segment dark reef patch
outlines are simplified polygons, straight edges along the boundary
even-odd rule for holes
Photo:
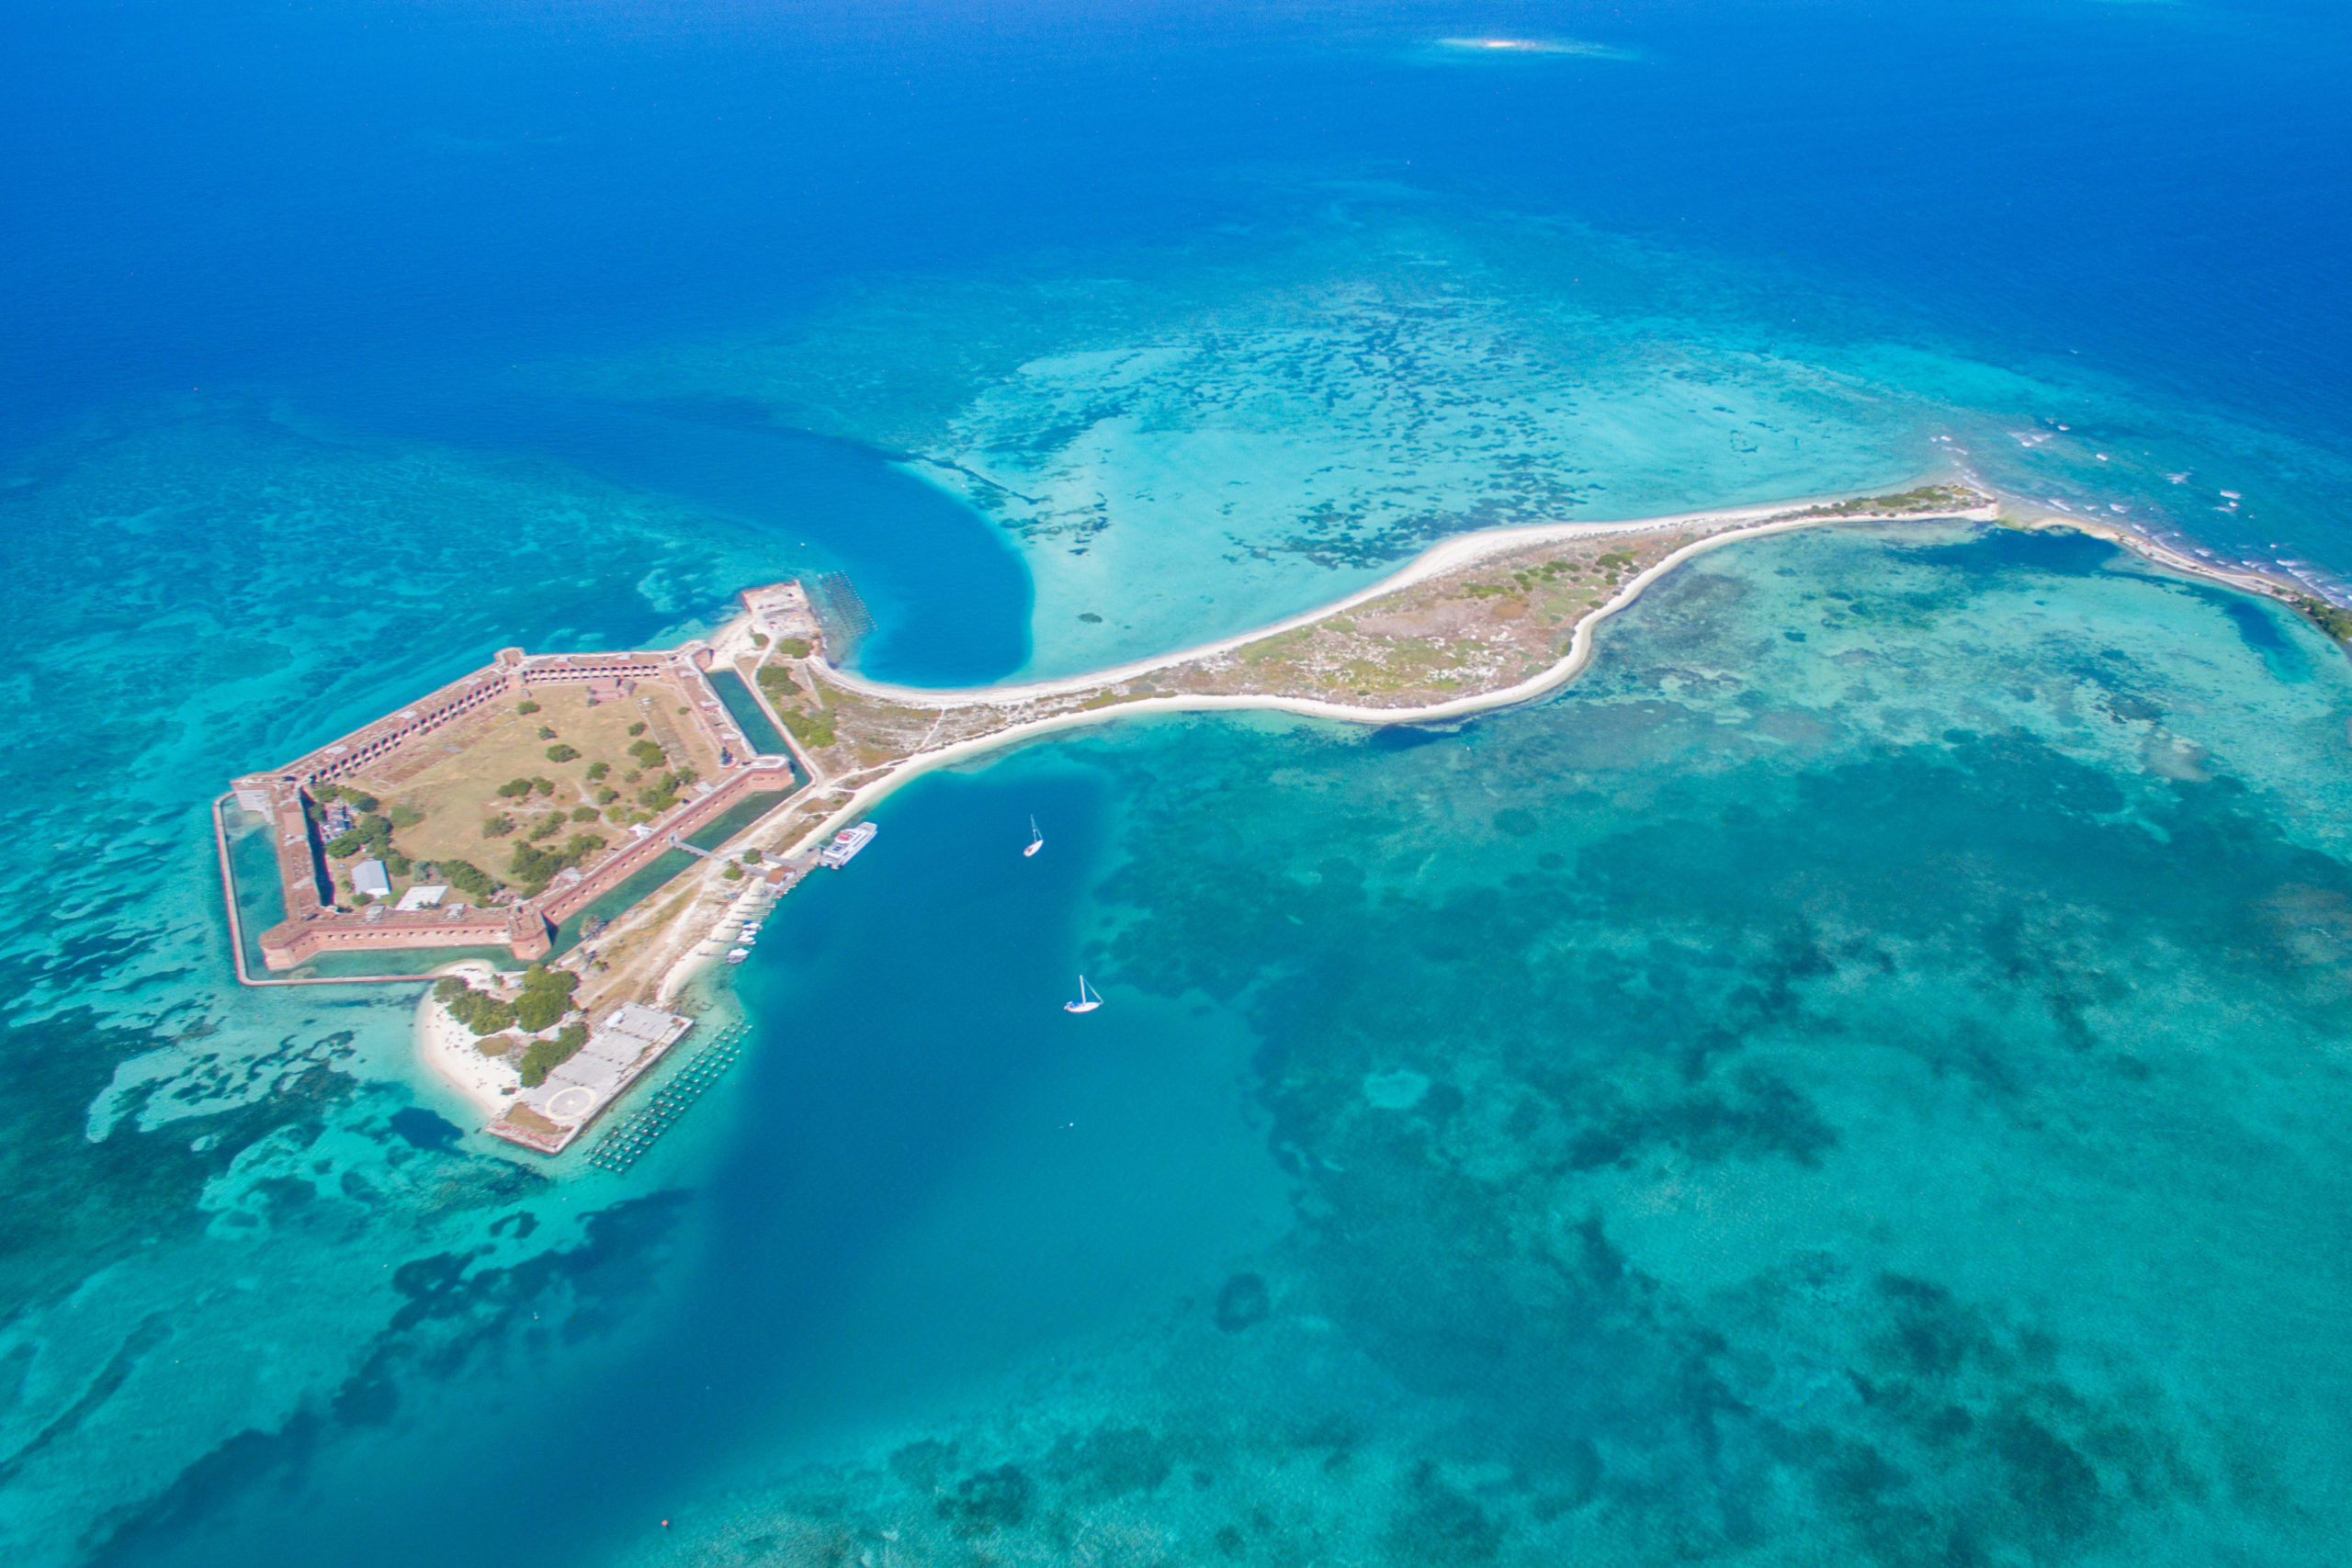
[[[983,1536],[1000,1529],[1014,1529],[1027,1521],[1036,1500],[1036,1485],[1022,1470],[1010,1463],[970,1474],[958,1482],[951,1494],[939,1498],[934,1508],[940,1517],[953,1522],[959,1536]]]
[[[463,1135],[463,1130],[434,1112],[420,1107],[408,1107],[393,1113],[390,1120],[391,1130],[413,1146],[425,1149],[443,1150],[453,1148]]]
[[[1261,1274],[1244,1272],[1229,1278],[1219,1290],[1215,1305],[1214,1316],[1218,1328],[1228,1333],[1239,1332],[1265,1320],[1271,1314],[1272,1300],[1268,1285]]]
[[[355,1371],[334,1394],[326,1413],[302,1412],[276,1430],[242,1432],[189,1468],[158,1499],[126,1517],[112,1521],[92,1546],[90,1562],[129,1563],[173,1560],[175,1541],[267,1485],[291,1483],[336,1432],[385,1425],[399,1410],[402,1380],[414,1375],[444,1382],[460,1376],[474,1358],[519,1340],[573,1342],[608,1328],[626,1304],[644,1292],[677,1220],[682,1195],[671,1193],[624,1201],[589,1216],[581,1246],[537,1255],[512,1267],[471,1269],[471,1256],[446,1252],[412,1259],[395,1271],[394,1289],[406,1299]]]

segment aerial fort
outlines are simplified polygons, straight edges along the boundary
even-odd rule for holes
[[[524,961],[547,958],[561,923],[750,796],[790,792],[797,783],[788,751],[760,750],[713,683],[711,647],[698,641],[667,651],[541,654],[503,649],[492,663],[291,762],[234,780],[230,798],[246,816],[266,819],[273,835],[285,916],[257,936],[265,969],[287,972],[323,954],[492,946]],[[823,634],[795,583],[747,592],[767,623],[815,647]]]

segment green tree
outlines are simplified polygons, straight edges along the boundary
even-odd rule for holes
[[[560,1030],[553,1040],[534,1041],[526,1050],[520,1075],[525,1087],[538,1087],[555,1068],[570,1059],[584,1045],[588,1032],[584,1026],[574,1024]]]
[[[500,885],[487,874],[470,863],[460,860],[453,860],[439,863],[439,871],[451,886],[477,899],[486,899],[497,892]]]
[[[599,761],[591,764],[585,772],[585,777],[592,782],[603,780],[610,772],[610,762]]]
[[[741,865],[733,862],[729,862],[724,866],[721,874],[723,879],[732,882],[743,879],[744,873]]]
[[[578,750],[565,743],[558,743],[548,748],[545,754],[550,761],[558,763],[568,762],[578,759],[582,754]]]
[[[641,720],[631,724],[628,728],[628,734],[632,737],[637,737],[644,735],[648,728],[647,724]]]
[[[525,1031],[534,1032],[544,1030],[559,1021],[569,1008],[569,998],[560,993],[526,988],[516,1000],[515,1007],[516,1023]]]
[[[485,819],[481,825],[481,836],[487,839],[502,837],[513,833],[518,825],[511,815],[503,813]]]
[[[550,740],[556,739],[557,733],[552,728],[543,724],[537,730],[537,739],[544,740]]]
[[[496,1033],[513,1025],[515,1017],[513,1008],[487,993],[475,991],[453,976],[435,987],[435,997],[457,1020],[479,1037]]]
[[[528,716],[541,711],[541,705],[536,700],[526,700],[517,705],[515,712],[522,716]]]
[[[534,776],[531,782],[533,789],[541,795],[551,795],[556,792],[557,786],[553,781],[543,777]]]
[[[570,971],[537,964],[526,969],[515,1004],[517,1022],[525,1029],[536,1033],[558,1022],[571,1008],[571,997],[578,985],[579,976]]]
[[[496,794],[503,798],[518,798],[528,795],[534,787],[529,778],[514,778],[497,787]]]

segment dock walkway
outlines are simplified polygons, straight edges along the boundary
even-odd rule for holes
[[[711,1039],[647,1100],[641,1109],[608,1131],[586,1156],[588,1162],[615,1174],[625,1174],[738,1058],[747,1026],[739,1021]]]

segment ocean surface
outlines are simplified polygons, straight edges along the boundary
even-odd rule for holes
[[[627,1177],[502,1153],[411,1053],[412,987],[238,987],[207,809],[232,775],[308,749],[509,647],[662,647],[719,624],[744,586],[839,571],[874,613],[861,671],[934,687],[1068,673],[1228,635],[1369,583],[1436,538],[1500,523],[1630,517],[1967,476],[2037,505],[2336,585],[2352,575],[2352,317],[2341,304],[2352,20],[2322,5],[2157,3],[1108,6],[40,4],[0,16],[0,670],[12,743],[0,752],[0,1539],[21,1563],[2337,1563],[2351,1535],[2352,664],[2306,622],[2078,536],[1935,525],[1790,535],[1701,557],[1606,626],[1593,669],[1546,702],[1453,726],[1373,731],[1246,715],[1122,722],[922,779],[879,807],[874,847],[782,902],[752,962],[699,983],[692,1007],[752,1026],[741,1063]],[[1108,1005],[1065,1014],[1081,972]]]

